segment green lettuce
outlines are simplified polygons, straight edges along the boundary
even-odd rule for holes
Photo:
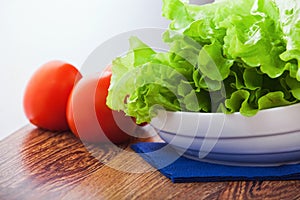
[[[300,99],[300,3],[296,0],[220,0],[210,4],[202,5],[193,5],[180,0],[163,0],[162,15],[170,21],[169,27],[162,36],[163,41],[169,45],[169,50],[165,52],[157,52],[134,36],[130,38],[130,49],[125,56],[116,58],[113,62],[111,83],[107,100],[107,104],[111,109],[124,111],[128,115],[136,118],[137,123],[148,122],[155,116],[157,108],[172,111],[208,112],[223,112],[228,113],[239,112],[246,116],[254,116],[259,110],[298,103]]]

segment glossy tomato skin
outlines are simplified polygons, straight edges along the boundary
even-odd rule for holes
[[[108,89],[110,84],[111,74],[110,68],[109,67],[102,73],[82,78],[74,88],[69,98],[67,109],[67,117],[70,129],[79,138],[84,141],[93,143],[106,142],[111,142],[117,144],[123,143],[131,139],[130,132],[134,131],[135,127],[133,120],[129,117],[125,116],[125,113],[111,110],[106,104],[106,98],[108,94]]]
[[[33,75],[29,81],[25,90],[23,102],[24,111],[26,116],[31,123],[43,129],[51,130],[56,131],[61,131],[68,130],[69,128],[65,114],[66,112],[67,101],[72,89],[76,83],[81,77],[80,72],[72,65],[68,63],[61,61],[50,61],[39,68]]]

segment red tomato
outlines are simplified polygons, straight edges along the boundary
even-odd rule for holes
[[[43,65],[34,73],[29,82],[25,90],[25,94],[24,96],[23,103],[25,114],[31,123],[41,128],[51,130],[58,130],[60,131],[69,129],[66,117],[66,111],[67,101],[70,94],[75,84],[81,77],[80,73],[73,65],[60,61],[52,61]]]
[[[117,144],[127,142],[130,138],[130,133],[135,129],[135,124],[131,118],[126,116],[123,112],[113,111],[106,105],[106,98],[108,94],[108,90],[112,73],[111,72],[110,67],[107,67],[102,74],[100,74],[82,78],[74,88],[69,98],[67,109],[67,117],[69,125],[73,133],[82,140],[95,143],[100,142],[111,142]]]

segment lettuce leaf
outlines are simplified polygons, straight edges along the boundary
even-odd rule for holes
[[[169,52],[157,52],[134,36],[130,38],[130,48],[127,54],[114,60],[112,69],[113,73],[106,105],[115,110],[122,110],[128,115],[136,118],[137,123],[148,122],[156,115],[156,109],[164,109],[172,111],[209,112],[223,112],[228,113],[239,112],[246,116],[252,116],[261,110],[300,102],[300,2],[296,0],[218,0],[213,3],[204,5],[195,5],[189,4],[182,0],[163,0],[162,15],[171,21],[169,27],[162,36],[162,40],[169,45]]]

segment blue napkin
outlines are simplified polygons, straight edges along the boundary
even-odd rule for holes
[[[300,164],[277,166],[279,167],[242,167],[214,164],[192,160],[184,157],[179,157],[177,153],[170,147],[164,143],[142,142],[140,143],[134,144],[130,147],[150,164],[173,182],[175,183],[192,182],[200,182],[223,181],[254,180],[258,181],[269,180],[300,180]]]

